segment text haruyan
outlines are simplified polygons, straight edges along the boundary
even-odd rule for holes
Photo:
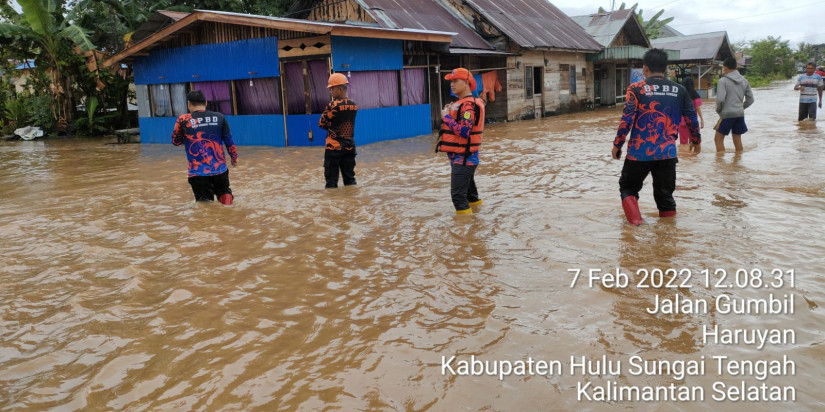
[[[706,325],[703,325],[702,339],[704,344],[712,343],[728,345],[737,344],[755,345],[757,349],[763,349],[766,344],[783,345],[792,344],[796,343],[796,334],[794,329],[752,329],[748,328],[740,329],[734,329],[720,328],[717,324],[710,328]]]

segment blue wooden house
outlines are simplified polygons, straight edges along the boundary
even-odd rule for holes
[[[120,64],[132,64],[137,95],[141,141],[145,143],[169,143],[176,117],[187,111],[185,95],[189,90],[202,90],[207,97],[209,109],[223,113],[228,119],[236,145],[294,146],[324,146],[326,133],[316,125],[329,99],[325,83],[332,72],[346,73],[351,85],[349,95],[359,106],[355,139],[361,144],[431,133],[432,117],[432,89],[426,67],[415,63],[425,61],[430,54],[446,49],[455,33],[423,30],[391,29],[212,11],[197,10],[191,13],[162,11],[155,14],[133,35],[131,42],[125,49],[104,62],[104,67]]]

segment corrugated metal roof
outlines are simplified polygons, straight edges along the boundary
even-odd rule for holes
[[[680,36],[684,36],[684,34],[675,29],[669,25],[666,25],[661,28],[661,33],[660,37],[662,38],[667,37]]]
[[[587,59],[589,61],[604,61],[627,60],[642,60],[644,54],[651,49],[635,45],[630,46],[626,46],[610,47],[606,48],[596,55],[589,55]],[[680,52],[677,50],[665,50],[668,57],[668,61],[672,62],[680,60]]]
[[[150,16],[131,36],[131,42],[137,42],[144,39],[152,34],[189,15],[191,13],[160,10]]]
[[[639,46],[649,47],[650,44],[644,32],[644,30],[638,22],[635,12],[629,9],[615,11],[611,13],[599,13],[587,15],[573,16],[570,18],[587,31],[595,40],[605,47],[610,47],[617,36],[627,24],[632,25],[638,33],[630,33]]]
[[[518,55],[517,53],[513,53],[501,51],[476,49],[458,48],[450,47],[449,50],[450,54],[463,54],[468,55],[466,54],[485,55],[500,55],[504,56],[509,55]]]
[[[684,36],[678,36],[655,39],[651,41],[653,47],[680,51],[680,61],[715,60],[722,60],[728,57],[732,57],[733,53],[726,32],[723,31]]]
[[[208,21],[256,27],[263,27],[300,32],[372,38],[382,38],[402,40],[413,40],[448,43],[456,33],[407,28],[397,29],[357,26],[353,25],[255,15],[219,11],[195,10],[155,33],[127,47],[104,62],[102,67],[108,67],[141,51],[151,49],[161,40],[190,25],[199,21]]]
[[[510,39],[523,48],[556,48],[589,51],[596,52],[602,49],[601,45],[580,26],[560,10],[546,0],[465,0],[465,2],[482,15],[492,24],[507,35]]]
[[[476,32],[446,10],[434,0],[356,0],[382,27],[391,28],[410,28],[454,32],[458,34],[453,37],[452,47],[493,50],[493,47]]]

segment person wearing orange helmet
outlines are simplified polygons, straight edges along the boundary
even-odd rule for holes
[[[327,87],[332,98],[323,112],[319,121],[319,127],[327,131],[324,165],[326,183],[325,188],[338,188],[339,170],[345,186],[356,185],[356,181],[354,169],[356,164],[355,159],[357,153],[354,140],[355,122],[358,107],[356,103],[350,99],[347,94],[349,83],[346,76],[340,73],[334,73],[329,78]]]
[[[445,76],[445,80],[449,80],[452,93],[458,97],[457,101],[446,105],[442,112],[442,123],[439,134],[439,141],[436,147],[436,152],[446,152],[451,164],[451,196],[457,215],[472,214],[471,206],[476,206],[481,204],[474,178],[474,174],[479,162],[479,153],[484,125],[485,107],[482,100],[472,95],[472,91],[476,89],[476,81],[470,72],[464,68],[456,68]]]

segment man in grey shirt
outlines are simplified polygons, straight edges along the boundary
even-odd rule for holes
[[[742,151],[741,135],[747,132],[744,116],[744,110],[754,103],[754,97],[747,79],[738,72],[735,58],[729,57],[723,61],[723,70],[724,74],[720,79],[717,86],[716,111],[720,117],[715,127],[715,143],[717,152],[725,152],[724,139],[731,131],[736,153]]]

